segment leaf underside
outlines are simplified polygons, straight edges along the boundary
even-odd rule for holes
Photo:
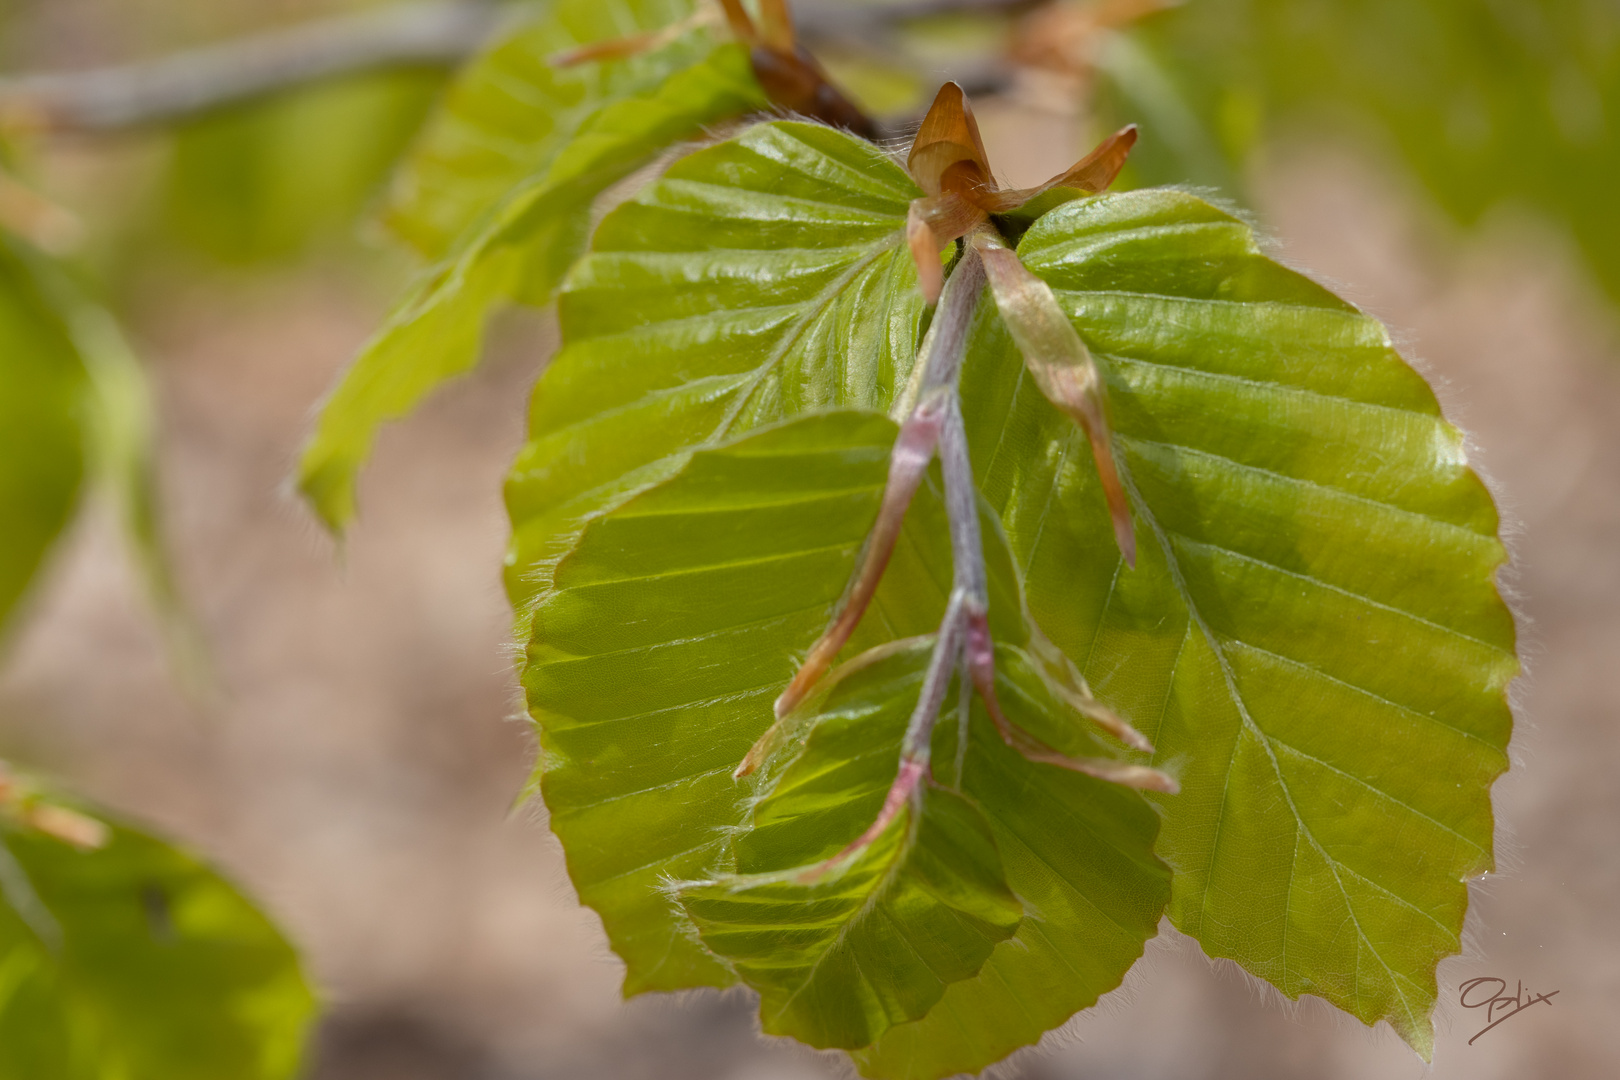
[[[575,883],[627,963],[626,993],[746,980],[762,992],[767,1026],[846,1048],[869,1076],[933,1077],[982,1068],[1031,1042],[1119,983],[1164,909],[1166,873],[1153,851],[1175,868],[1168,911],[1178,927],[1294,996],[1310,991],[1428,1051],[1436,961],[1456,950],[1470,877],[1490,867],[1490,783],[1503,768],[1510,721],[1503,690],[1516,671],[1512,620],[1493,585],[1503,555],[1494,508],[1424,381],[1397,356],[1382,326],[1263,254],[1246,225],[1191,195],[1157,190],[1073,201],[1040,218],[1019,244],[1023,262],[1052,288],[1107,380],[1118,463],[1135,512],[1139,567],[1123,568],[1084,433],[1040,396],[989,301],[981,301],[962,383],[972,454],[988,512],[999,691],[1009,715],[1057,746],[1087,729],[1030,681],[1028,616],[1158,748],[1151,762],[1179,776],[1183,794],[1152,798],[1019,757],[976,712],[962,777],[953,774],[955,722],[942,720],[933,774],[983,820],[1024,918],[981,964],[833,995],[818,978],[876,947],[838,907],[795,909],[791,890],[846,889],[865,871],[811,885],[781,876],[833,853],[875,816],[907,713],[898,694],[845,734],[868,740],[847,785],[822,792],[796,834],[766,819],[807,794],[786,780],[827,758],[843,717],[836,707],[801,719],[755,788],[730,773],[772,721],[771,704],[835,608],[881,495],[894,428],[884,417],[908,377],[922,314],[901,233],[914,186],[874,147],[826,128],[775,122],[688,157],[605,221],[561,296],[564,348],[535,390],[530,437],[507,486],[514,531],[507,583],[527,641],[525,685],[542,742],[541,786]],[[844,656],[933,631],[951,575],[938,496],[926,482],[876,601]],[[697,881],[707,908],[680,909],[668,883]],[[774,953],[764,931],[774,911],[798,930]],[[909,843],[865,855],[904,875]],[[870,681],[900,654],[843,670]]]

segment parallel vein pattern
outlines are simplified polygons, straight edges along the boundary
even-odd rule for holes
[[[580,898],[599,912],[615,949],[628,965],[626,992],[730,983],[732,970],[684,933],[662,882],[703,878],[745,813],[747,790],[731,773],[772,720],[771,702],[791,675],[793,650],[814,639],[837,598],[879,500],[894,426],[877,414],[834,414],[762,433],[740,445],[696,453],[674,482],[650,490],[594,523],[557,571],[554,586],[535,604],[524,682],[542,741],[542,790]]]
[[[938,1002],[949,984],[973,977],[998,943],[1010,937],[1021,921],[1024,907],[1008,887],[991,827],[971,801],[938,786],[926,789],[920,814],[908,811],[848,868],[812,884],[797,880],[804,867],[833,855],[874,817],[894,776],[899,737],[917,698],[932,641],[924,638],[902,651],[876,650],[874,659],[852,661],[810,707],[815,714],[798,754],[761,785],[767,793],[754,808],[753,827],[735,845],[736,873],[679,887],[677,895],[710,949],[731,960],[740,974],[761,992],[763,1029],[821,1047],[863,1048],[893,1024],[920,1019]]]
[[[832,405],[886,409],[911,372],[922,308],[909,258],[900,241],[906,208],[915,191],[906,175],[876,148],[830,129],[807,124],[781,123],[757,126],[740,137],[676,163],[661,180],[606,217],[559,301],[565,345],[535,389],[529,439],[508,481],[507,502],[515,526],[507,587],[519,612],[546,583],[552,565],[571,546],[582,521],[679,467],[682,453],[785,417]]]
[[[1134,573],[1110,555],[1100,492],[1062,421],[1019,376],[1003,331],[986,321],[968,395],[985,493],[1001,508],[1038,617],[1104,698],[1131,715],[1158,746],[1157,762],[1180,767],[1184,793],[1169,801],[1161,851],[1177,870],[1171,917],[1213,955],[1231,957],[1291,995],[1317,993],[1370,1023],[1384,1018],[1423,1054],[1431,1047],[1436,961],[1458,949],[1468,878],[1491,868],[1490,782],[1504,769],[1511,721],[1504,690],[1517,670],[1513,621],[1493,583],[1503,558],[1494,507],[1424,381],[1399,358],[1381,325],[1263,255],[1242,223],[1185,193],[1149,191],[1072,203],[1038,222],[1019,248],[1027,265],[1051,284],[1108,376],[1122,458],[1140,525],[1154,540]]]

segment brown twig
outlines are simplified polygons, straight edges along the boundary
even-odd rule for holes
[[[466,57],[490,36],[501,14],[489,0],[438,0],[389,7],[375,12],[336,17],[188,51],[151,61],[76,72],[23,75],[0,80],[0,126],[49,131],[104,132],[162,123],[251,99],[274,91],[363,71],[400,66],[453,64]]]

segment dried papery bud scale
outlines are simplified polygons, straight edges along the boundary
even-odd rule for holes
[[[984,261],[987,277],[1001,317],[1044,396],[1083,428],[1090,443],[1120,551],[1128,565],[1135,566],[1136,546],[1129,504],[1114,461],[1104,382],[1090,354],[1047,284],[1022,265],[1016,254],[989,231],[975,232],[971,242]]]
[[[773,103],[786,110],[808,116],[867,138],[876,138],[877,131],[875,123],[837,89],[816,59],[799,43],[787,0],[765,0],[760,4],[761,19],[758,27],[738,0],[721,0],[725,18],[737,40],[749,48],[750,62],[756,78]]]
[[[946,245],[986,225],[993,215],[1010,213],[1055,189],[1068,188],[1081,193],[1096,193],[1106,189],[1120,172],[1137,137],[1134,124],[1114,133],[1073,166],[1040,185],[1022,189],[1001,189],[997,186],[969,100],[955,82],[942,86],[924,119],[907,159],[907,170],[925,195],[913,202],[907,224],[907,240],[919,273],[919,283],[927,303],[936,303],[942,283],[938,254]]]

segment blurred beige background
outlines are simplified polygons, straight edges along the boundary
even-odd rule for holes
[[[204,705],[177,691],[109,513],[90,514],[60,553],[0,668],[0,753],[56,772],[93,796],[206,852],[257,895],[301,943],[331,1005],[310,1071],[317,1080],[796,1079],[840,1075],[839,1064],[755,1036],[749,1000],[739,993],[619,1002],[619,970],[592,914],[578,907],[538,809],[510,812],[532,755],[511,672],[507,615],[497,575],[505,536],[499,481],[520,440],[525,389],[552,346],[550,323],[539,313],[503,319],[487,366],[387,433],[362,486],[362,520],[340,553],[284,488],[313,404],[387,308],[387,275],[334,257],[269,272],[205,275],[165,266],[134,275],[132,328],[158,388],[166,519],[185,590],[211,645],[222,693]],[[1002,1073],[1027,1079],[1602,1078],[1620,1074],[1620,742],[1612,685],[1620,650],[1620,321],[1581,277],[1566,243],[1529,220],[1502,213],[1473,237],[1459,237],[1378,162],[1324,144],[1279,148],[1257,182],[1261,216],[1289,262],[1310,269],[1389,322],[1439,382],[1451,416],[1470,431],[1513,527],[1514,571],[1530,674],[1520,681],[1513,770],[1496,788],[1502,871],[1474,887],[1470,954],[1442,965],[1441,1040],[1429,1070],[1384,1027],[1370,1032],[1318,1002],[1289,1005],[1167,928],[1118,992]],[[1015,183],[1039,180],[1075,156],[1070,121],[1003,101],[982,109],[992,156]],[[1454,1005],[1460,982],[1489,974],[1559,994],[1467,1045],[1484,1021]],[[110,5],[52,0],[33,26],[41,47],[93,58],[115,29],[83,21]],[[137,28],[155,0],[122,11]]]

